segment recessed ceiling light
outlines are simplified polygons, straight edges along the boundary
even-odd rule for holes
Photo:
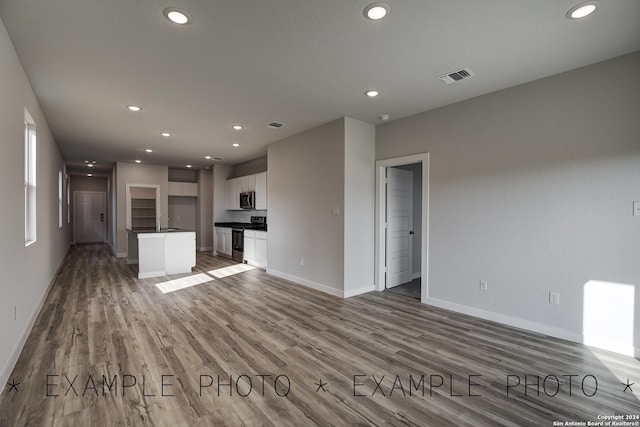
[[[188,168],[192,168],[192,165],[188,164],[185,166]]]
[[[216,161],[220,161],[223,159],[219,157],[215,157],[213,158],[212,159],[212,160]]]
[[[160,134],[164,137],[168,137],[171,136],[171,133],[167,132],[163,132]]]
[[[213,159],[212,158],[212,157],[208,155],[203,157],[206,159],[209,160]]]
[[[232,146],[234,147],[238,147],[241,145],[238,143],[233,143]]]
[[[364,93],[369,97],[377,97],[380,93],[379,91],[375,90],[368,90]]]
[[[137,159],[136,158],[135,163],[141,163],[141,160]]]
[[[95,166],[94,165],[90,163],[91,164],[87,164],[87,166],[91,168]]]
[[[569,10],[566,14],[567,18],[574,19],[578,19],[583,18],[593,13],[599,5],[599,1],[588,1],[590,2],[585,2],[575,6]]]
[[[239,130],[243,129],[243,126],[241,125],[236,125],[238,124],[234,125],[231,127],[235,130]]]
[[[171,21],[176,24],[183,25],[188,23],[192,20],[189,14],[182,10],[172,7],[164,9],[163,13],[165,17]]]
[[[385,121],[383,120],[387,120],[391,117],[387,114],[383,114],[378,117],[379,119]]]
[[[87,174],[88,177],[92,177],[94,175],[90,173]]]
[[[134,105],[127,105],[127,109],[128,109],[133,112],[137,112],[141,111],[142,108],[138,106]]]
[[[151,153],[153,152],[153,150],[148,148],[144,150],[146,151],[144,152]]]
[[[367,18],[373,20],[379,20],[383,18],[389,14],[390,8],[388,4],[384,3],[371,3],[364,9],[364,13]]]

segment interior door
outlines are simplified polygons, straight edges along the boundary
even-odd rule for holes
[[[386,212],[387,218],[386,241],[386,288],[390,288],[412,281],[413,215],[413,172],[395,168],[387,168]]]
[[[103,192],[87,192],[79,191],[74,193],[74,209],[75,243],[87,243],[104,242],[106,229],[105,204],[106,194]]]

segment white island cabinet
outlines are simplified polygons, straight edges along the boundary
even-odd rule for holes
[[[185,273],[191,273],[192,269],[196,264],[196,249],[195,232],[187,230],[171,230],[151,231],[137,231],[127,230],[129,234],[128,243],[129,263],[138,263],[138,279]]]

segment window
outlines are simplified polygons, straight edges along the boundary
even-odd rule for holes
[[[61,169],[59,170],[58,183],[58,207],[59,219],[58,224],[59,228],[62,228],[63,224],[63,170]]]
[[[25,109],[25,180],[24,184],[25,198],[25,246],[28,246],[36,241],[36,131],[35,124]]]

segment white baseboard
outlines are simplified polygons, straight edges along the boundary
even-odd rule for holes
[[[126,253],[116,253],[117,258],[126,258],[128,255],[128,253],[124,252]]]
[[[414,280],[420,278],[421,278],[422,275],[421,272],[416,272],[418,273],[413,273],[412,276],[412,280]]]
[[[489,311],[463,305],[433,298],[428,298],[422,303],[437,307],[495,322],[549,336],[566,340],[578,343],[582,343],[583,339],[582,335],[569,330],[548,325],[523,319]]]
[[[213,250],[213,247],[211,246],[205,246],[207,247],[202,247],[198,248],[198,251],[202,252],[211,251]]]
[[[43,294],[31,315],[30,319],[19,340],[12,351],[9,358],[0,372],[0,384],[5,384],[7,383],[28,338],[34,326],[38,316],[57,277],[60,270],[68,255],[71,244],[67,248],[64,255],[57,266],[53,275],[49,282],[47,288]]]
[[[344,292],[343,295],[344,298],[347,298],[359,295],[370,292],[375,291],[375,285],[371,284],[372,285],[362,287]]]
[[[156,277],[165,276],[168,274],[163,270],[161,271],[155,271],[140,273],[138,275],[138,279],[142,279]]]
[[[329,286],[311,281],[281,272],[271,269],[267,269],[266,272],[271,275],[305,286],[328,294],[342,298],[344,298],[343,291],[330,287]]]

